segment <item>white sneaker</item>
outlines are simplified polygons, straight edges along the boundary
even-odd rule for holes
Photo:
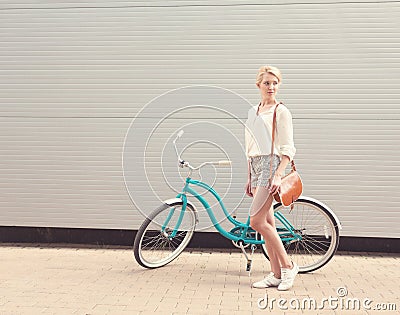
[[[294,280],[299,270],[299,268],[297,264],[293,262],[292,261],[293,267],[292,269],[286,268],[281,268],[281,278],[282,280],[278,287],[278,290],[283,291],[290,289],[293,286]]]
[[[281,283],[281,279],[279,279],[275,277],[273,272],[271,272],[266,278],[260,281],[256,282],[252,284],[252,287],[257,288],[278,287],[277,286]]]

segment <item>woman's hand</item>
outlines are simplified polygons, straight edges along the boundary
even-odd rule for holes
[[[272,178],[271,184],[269,190],[269,191],[271,195],[274,195],[279,192],[280,187],[281,183],[281,178],[280,174],[277,173],[276,172]]]
[[[251,189],[251,181],[249,180],[246,185],[245,190],[246,195],[250,196],[248,197],[253,197],[253,195]]]

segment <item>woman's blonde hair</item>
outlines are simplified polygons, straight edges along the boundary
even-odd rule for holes
[[[258,75],[257,73],[256,83],[258,86],[262,82],[264,74],[270,73],[275,76],[278,80],[278,81],[280,84],[282,80],[282,76],[280,70],[276,67],[275,67],[267,65],[266,66],[262,66],[259,70]]]

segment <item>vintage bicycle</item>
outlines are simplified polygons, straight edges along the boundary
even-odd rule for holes
[[[198,211],[192,202],[188,199],[188,195],[197,199],[205,209],[213,225],[221,235],[232,241],[233,245],[241,249],[247,260],[246,270],[250,272],[252,263],[252,254],[259,245],[268,260],[268,253],[262,236],[250,227],[250,215],[245,223],[238,221],[235,216],[231,216],[225,206],[220,196],[212,187],[205,183],[191,178],[192,172],[199,170],[206,165],[223,166],[230,166],[232,161],[205,162],[196,167],[181,158],[176,143],[183,134],[181,129],[173,142],[178,159],[179,167],[189,169],[182,192],[174,198],[166,200],[146,218],[138,230],[134,242],[134,257],[141,266],[148,268],[159,268],[171,262],[181,254],[187,246],[192,238],[198,221]],[[273,206],[277,230],[290,258],[298,264],[300,273],[312,272],[326,265],[333,257],[338,247],[341,225],[337,216],[328,206],[317,200],[306,196],[302,196],[294,202],[294,207],[284,207],[280,202]],[[233,224],[233,228],[228,231],[219,224],[208,201],[191,186],[197,186],[209,191],[218,202],[228,220]],[[250,247],[251,251],[251,256],[245,250]]]

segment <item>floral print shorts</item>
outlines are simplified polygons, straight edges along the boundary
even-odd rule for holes
[[[280,163],[280,159],[278,155],[273,155],[271,159],[271,155],[259,155],[261,156],[250,157],[251,179],[251,188],[259,186],[267,187],[269,186],[270,172],[270,164],[272,159],[272,169],[273,175]]]

